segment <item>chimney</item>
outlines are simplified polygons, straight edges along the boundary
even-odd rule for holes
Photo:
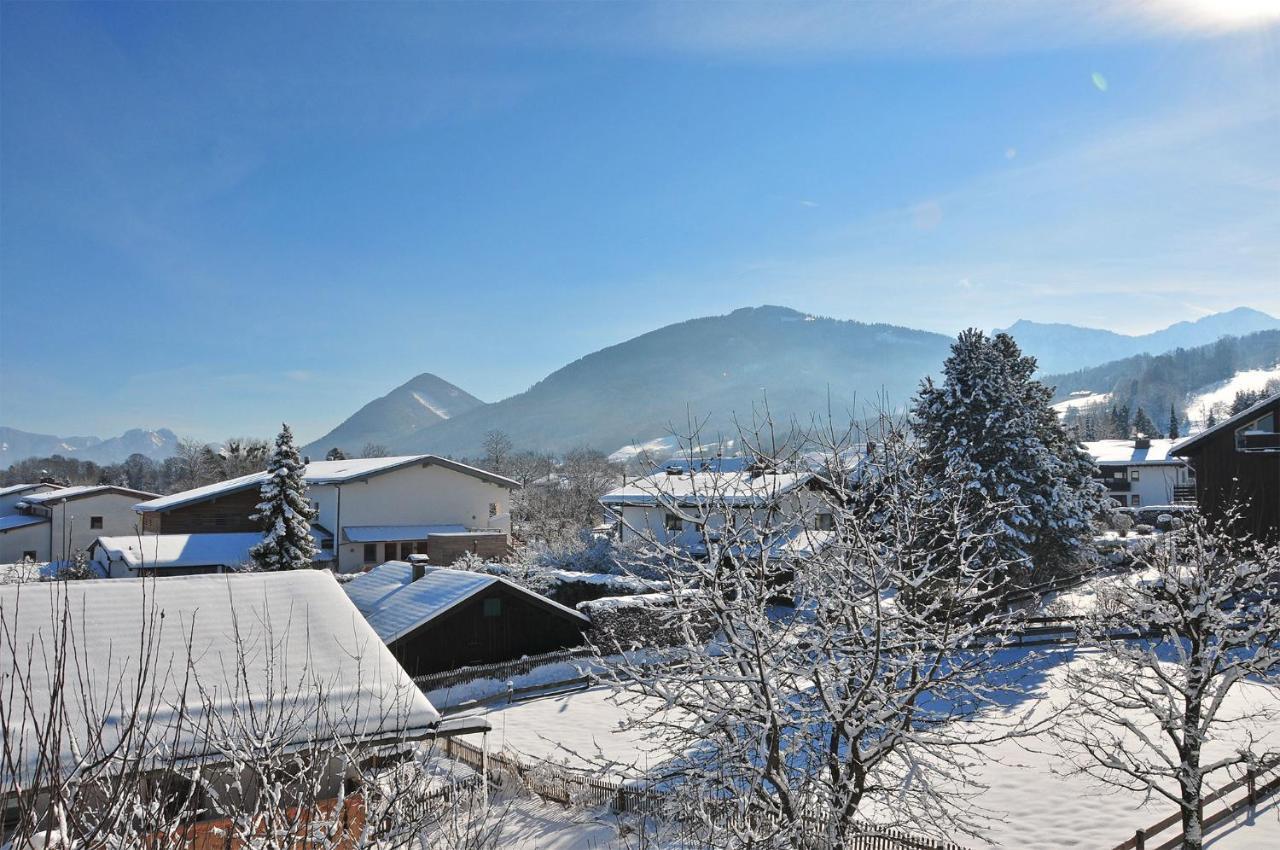
[[[1145,436],[1137,436],[1134,440],[1134,445],[1135,449],[1149,449],[1151,444],[1150,438]]]
[[[411,581],[415,582],[421,579],[425,576],[429,556],[415,553],[408,556],[408,560],[411,566]]]

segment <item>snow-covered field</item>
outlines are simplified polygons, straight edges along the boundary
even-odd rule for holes
[[[1111,399],[1111,393],[1090,393],[1082,391],[1073,394],[1066,400],[1053,404],[1052,408],[1061,415],[1074,408],[1082,408],[1109,403]]]
[[[990,757],[970,778],[983,787],[975,802],[991,815],[985,844],[970,838],[961,842],[967,846],[1058,850],[1069,848],[1107,850],[1173,811],[1171,804],[1162,800],[1144,801],[1140,795],[1103,786],[1071,770],[1071,760],[1049,736],[1042,733],[1031,738],[1004,742],[988,752]],[[608,688],[598,688],[511,705],[494,706],[486,713],[495,727],[488,740],[493,751],[506,748],[532,763],[545,759],[617,778],[633,774],[668,757],[640,733],[619,731],[626,712],[612,702]],[[1273,800],[1250,817],[1243,814],[1213,832],[1209,844],[1221,850],[1259,850],[1280,847],[1280,803]],[[1080,663],[1073,650],[1054,650],[1044,655],[1035,672],[1026,701],[1009,710],[1043,716],[1073,698],[1062,685],[1068,665]],[[1260,701],[1280,701],[1277,691],[1260,685],[1245,684],[1232,693],[1227,711]],[[1215,746],[1228,747],[1230,741],[1219,741]]]
[[[1224,412],[1228,412],[1237,392],[1263,390],[1270,381],[1280,380],[1280,363],[1268,369],[1257,369],[1238,372],[1226,381],[1216,384],[1190,396],[1187,402],[1187,414],[1196,430],[1203,429],[1205,416],[1209,410],[1217,410],[1219,421],[1224,417]]]

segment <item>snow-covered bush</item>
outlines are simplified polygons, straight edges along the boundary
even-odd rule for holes
[[[1153,534],[1155,532],[1155,528],[1151,525],[1147,524],[1137,524],[1133,529],[1136,534],[1145,536]]]
[[[1111,515],[1111,527],[1122,537],[1126,536],[1134,524],[1133,518],[1129,514],[1122,512],[1113,512]]]

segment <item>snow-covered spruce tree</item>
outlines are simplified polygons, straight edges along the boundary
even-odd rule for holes
[[[1050,404],[1053,390],[1032,378],[1036,365],[1034,358],[1022,354],[1011,337],[1000,333],[989,339],[981,330],[962,331],[944,365],[941,385],[926,377],[914,403],[914,428],[923,449],[922,463],[930,474],[942,481],[967,481],[965,499],[969,516],[979,516],[983,504],[1003,503],[1009,506],[987,526],[992,553],[1004,562],[1021,565],[1019,580],[1034,570],[1047,576],[1061,570],[1075,558],[1092,521],[1104,508],[1105,490],[1094,480],[1097,470],[1092,458],[1062,424]]]
[[[1025,732],[1015,719],[1003,724],[967,723],[1002,694],[1021,687],[1007,657],[998,653],[1018,624],[993,598],[993,579],[1005,566],[984,545],[993,525],[980,506],[971,517],[961,479],[925,477],[914,445],[897,426],[847,439],[818,438],[821,443],[779,452],[755,433],[738,439],[760,458],[754,474],[715,471],[656,480],[655,509],[683,518],[686,530],[675,538],[648,537],[671,589],[664,625],[680,639],[660,655],[626,655],[610,668],[630,724],[663,751],[682,754],[651,771],[685,823],[696,824],[705,847],[842,848],[861,846],[858,838],[892,825],[939,838],[974,833],[982,820],[972,803],[971,769],[986,744]],[[808,478],[815,463],[823,469],[822,478]],[[627,648],[602,644],[602,655]],[[694,433],[687,445],[705,444]]]
[[[1179,438],[1180,434],[1179,429],[1179,422],[1172,402],[1170,405],[1168,425],[1168,437],[1175,440]]]
[[[1134,417],[1133,428],[1136,435],[1143,436],[1150,438],[1158,438],[1162,436],[1155,424],[1148,415],[1143,408],[1139,407]]]
[[[315,517],[315,511],[307,497],[307,486],[304,478],[305,466],[294,445],[292,432],[287,424],[283,424],[268,466],[268,476],[260,488],[260,501],[251,519],[260,522],[265,532],[264,540],[251,549],[250,554],[256,566],[263,570],[310,569],[318,549],[311,534],[310,525]]]
[[[1069,712],[1053,733],[1073,756],[1078,770],[1107,783],[1173,802],[1181,813],[1183,836],[1181,848],[1200,850],[1203,842],[1201,802],[1211,789],[1251,769],[1268,769],[1280,762],[1280,747],[1270,733],[1280,721],[1280,699],[1274,686],[1280,683],[1280,602],[1275,591],[1280,580],[1280,547],[1261,545],[1224,534],[1198,516],[1180,530],[1168,533],[1160,544],[1138,552],[1135,571],[1143,578],[1116,585],[1081,626],[1082,645],[1089,648],[1069,670],[1066,691],[1073,695]],[[1136,631],[1146,638],[1126,639]]]

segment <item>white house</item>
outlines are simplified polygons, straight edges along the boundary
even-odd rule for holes
[[[57,489],[61,489],[59,485],[43,483],[35,484],[18,484],[0,488],[0,516],[5,516],[17,512],[17,504],[22,501],[25,496],[48,492]]]
[[[139,534],[116,537],[99,537],[89,550],[92,563],[99,575],[111,578],[129,578],[143,576],[174,576],[208,574],[236,570],[251,561],[250,550],[263,539],[263,532],[258,531],[196,534]],[[320,531],[313,526],[312,535],[319,549],[315,560],[318,566],[333,560],[333,551],[321,547]]]
[[[831,516],[823,511],[819,491],[823,485],[822,479],[810,471],[780,471],[754,466],[738,469],[724,469],[676,463],[651,475],[638,478],[604,495],[598,502],[614,517],[621,542],[646,541],[675,544],[685,541],[695,545],[704,527],[712,532],[725,526],[731,513],[741,529],[753,521],[779,526],[787,524],[779,518],[796,517],[795,527],[830,528]]]
[[[319,512],[313,530],[340,572],[350,572],[413,554],[427,554],[433,563],[448,565],[464,552],[473,551],[491,558],[506,554],[510,529],[510,496],[519,483],[493,473],[433,455],[410,456],[310,462],[304,471],[309,495]],[[150,500],[136,505],[145,534],[199,534],[261,531],[252,519],[265,471]]]
[[[86,485],[72,487],[29,490],[14,502],[13,512],[0,517],[0,564],[27,560],[42,562],[68,559],[77,551],[88,552],[96,538],[105,535],[126,535],[137,531],[139,523],[134,507],[140,499],[152,498],[156,494],[110,485]]]
[[[1103,440],[1084,443],[1086,450],[1090,452],[1101,471],[1100,481],[1107,487],[1109,496],[1122,506],[1135,507],[1194,502],[1195,484],[1194,472],[1185,461],[1168,453],[1177,440],[1137,438]]]

